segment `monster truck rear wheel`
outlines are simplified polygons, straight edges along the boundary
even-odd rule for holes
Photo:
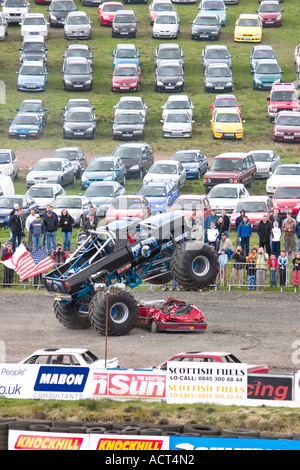
[[[55,315],[59,322],[63,324],[66,328],[71,329],[87,329],[91,327],[90,320],[88,315],[88,311],[85,305],[81,303],[77,300],[73,300],[68,303],[61,303],[55,300],[53,306]]]
[[[92,326],[104,336],[106,332],[106,316],[107,318],[107,335],[112,336],[119,336],[128,334],[133,328],[136,325],[138,317],[138,306],[133,296],[127,292],[119,292],[119,293],[107,295],[99,293],[96,294],[93,298],[89,308],[89,315]]]
[[[186,290],[195,290],[209,287],[210,284],[213,284],[218,273],[218,268],[219,266],[217,253],[208,245],[202,242],[195,240],[185,243],[176,249],[171,259],[171,272],[174,279]]]

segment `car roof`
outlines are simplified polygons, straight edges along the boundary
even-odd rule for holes
[[[175,43],[167,44],[169,43],[162,43],[164,44],[159,44],[157,48],[159,49],[168,48],[180,49],[182,47],[179,44]]]
[[[223,153],[216,156],[213,158],[244,158],[244,157],[249,154],[246,152],[225,152],[227,153]]]
[[[281,111],[277,114],[280,115],[292,116],[297,117],[295,116],[299,117],[300,116],[300,112],[296,111]]]
[[[211,45],[207,45],[205,48],[206,50],[209,49],[228,49],[226,45],[216,44],[217,45],[209,44]]]
[[[189,194],[184,194],[186,195],[180,195],[177,199],[177,200],[188,199],[186,200],[195,199],[200,200],[207,197],[206,195]]]
[[[258,19],[258,15],[254,14],[240,14],[239,17],[239,19]]]
[[[294,187],[300,187],[300,183],[292,182],[291,183],[289,182],[285,183],[282,183],[278,185],[277,189],[281,187],[289,187],[287,188]]]
[[[50,349],[45,348],[47,349],[40,349],[33,352],[32,355],[36,355],[49,354],[47,355],[56,354],[68,354],[77,353],[81,354],[88,351],[88,349],[86,348],[60,348],[54,349],[56,348]]]
[[[27,60],[24,60],[22,65],[30,65],[28,64],[36,66],[38,65],[42,67],[44,67],[44,62],[41,60],[31,60],[25,59]]]
[[[239,111],[233,107],[227,107],[229,108],[222,107],[220,108],[216,108],[214,114],[236,114],[240,115]]]
[[[181,101],[189,100],[189,96],[187,95],[170,95],[167,100],[168,101],[179,101],[183,100]]]
[[[269,198],[269,196],[261,195],[256,195],[252,196],[248,196],[241,199],[240,203],[249,202],[256,202],[254,201],[261,202],[266,202]]]
[[[217,356],[229,355],[233,353],[226,351],[194,351],[188,352],[184,351],[186,352],[181,352],[174,354],[174,356],[181,355],[194,355],[199,356],[203,355],[208,356],[212,356],[219,355]]]

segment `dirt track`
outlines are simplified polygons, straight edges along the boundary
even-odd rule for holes
[[[190,333],[182,334],[164,333],[154,334],[144,327],[136,327],[128,336],[108,338],[108,357],[119,357],[120,367],[129,368],[147,367],[158,364],[176,352],[204,350],[227,350],[233,353],[243,361],[249,363],[267,363],[272,373],[288,373],[300,369],[294,357],[300,357],[295,348],[296,340],[300,345],[299,293],[247,292],[217,292],[213,291],[189,293],[185,292],[168,293],[157,290],[144,293],[135,291],[136,300],[166,299],[171,294],[178,299],[193,303],[203,312],[208,326],[204,333]],[[52,307],[52,299],[44,295],[44,290],[34,291],[27,290],[20,292],[0,290],[0,314],[1,320],[0,341],[4,342],[6,354],[6,362],[17,362],[37,349],[49,347],[87,347],[101,358],[105,356],[105,338],[92,329],[86,330],[67,330],[55,318]]]

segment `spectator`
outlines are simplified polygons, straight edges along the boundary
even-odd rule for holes
[[[236,235],[236,245],[237,247],[240,243],[240,237],[238,232],[238,228],[239,224],[243,221],[243,217],[247,214],[245,214],[245,210],[241,210],[240,213],[240,214],[236,219],[235,223]]]
[[[22,221],[20,215],[19,209],[15,209],[12,215],[10,216],[8,224],[10,228],[11,232],[12,240],[12,250],[15,251],[17,247],[21,244],[23,230]]]
[[[220,239],[219,251],[217,252],[220,254],[222,249],[224,249],[229,259],[231,258],[234,252],[235,251],[232,243],[230,239],[228,238],[227,237],[225,233],[222,233]]]
[[[228,256],[226,253],[224,248],[223,247],[219,256],[219,269],[217,285],[223,284],[224,286],[226,285],[227,275]]]
[[[63,249],[61,244],[57,244],[57,245],[56,249],[52,251],[51,256],[51,258],[55,261],[55,265],[58,267],[64,264],[66,259],[67,259],[67,255],[65,251]]]
[[[268,220],[267,215],[263,215],[262,219],[259,223],[257,227],[257,232],[259,239],[259,247],[261,247],[265,249],[266,253],[267,253],[269,257],[271,253],[271,242],[270,244],[271,239],[272,225],[270,221]]]
[[[3,288],[12,286],[14,274],[14,270],[9,268],[4,265],[4,267]],[[12,243],[8,241],[4,247],[3,246],[2,257],[2,261],[6,261],[12,257],[14,252],[12,248]]]
[[[195,210],[189,218],[188,217],[187,223],[190,228],[191,228],[191,238],[194,239],[202,239],[203,234],[203,230],[201,221]]]
[[[250,255],[249,254],[250,237],[252,232],[252,227],[247,216],[245,215],[244,215],[242,220],[238,227],[238,235],[240,239],[240,244],[246,256]]]
[[[99,220],[98,215],[97,217],[96,212],[94,206],[91,205],[89,208],[89,212],[86,214],[85,215],[84,223],[88,221],[89,220],[89,216],[92,215],[93,215],[95,221],[96,227],[97,227]]]
[[[284,249],[288,257],[290,253],[293,258],[295,254],[295,233],[296,223],[294,219],[292,217],[290,213],[287,213],[287,216],[282,225],[282,230],[284,234]]]
[[[53,206],[51,205],[47,205],[46,210],[43,212],[42,217],[43,221],[47,216],[47,214],[49,211],[53,213],[51,214],[58,219],[58,217],[56,213],[55,211],[54,213]]]
[[[31,223],[35,220],[35,214],[36,216],[35,210],[33,207],[30,211],[30,213],[27,218],[25,223],[25,227],[28,233],[28,239],[27,243],[28,251],[31,252],[32,252],[32,235],[30,231],[30,227]]]
[[[31,235],[32,243],[32,252],[36,251],[42,246],[43,236],[45,232],[45,226],[44,222],[40,220],[40,218],[39,213],[35,214],[35,219],[31,223],[29,227],[29,231]]]
[[[230,219],[228,215],[226,214],[226,210],[224,209],[223,208],[221,212],[221,216],[223,219],[223,229],[220,233],[224,232],[228,238],[229,235],[230,227]]]
[[[211,221],[214,221],[216,225],[217,224],[218,218],[216,214],[216,213],[215,209],[211,209],[211,214],[207,215],[204,221],[204,227],[205,231],[204,240],[207,244],[208,241],[207,236],[207,231],[210,227],[211,225]]]
[[[300,252],[297,252],[297,253],[292,262],[293,266],[293,285],[294,287],[298,287],[300,283]]]
[[[90,213],[87,219],[84,224],[83,229],[85,232],[89,233],[92,231],[96,230],[98,224],[97,217],[96,219],[93,213]]]
[[[244,267],[246,261],[246,257],[241,247],[242,246],[238,246],[235,251],[231,258],[235,260],[234,261],[233,266],[230,278],[230,281],[232,285],[236,285],[237,284],[239,288],[240,288],[243,283]]]
[[[279,226],[279,223],[276,219],[273,224],[273,227],[271,233],[271,251],[275,253],[276,258],[278,258],[280,254],[281,233],[281,230]]]
[[[277,278],[278,264],[278,260],[275,255],[275,253],[271,253],[271,255],[268,261],[270,276],[270,286],[273,287],[277,287]]]
[[[269,218],[270,221],[273,227],[274,227],[274,222],[277,221],[278,223],[278,227],[281,228],[282,224],[282,219],[279,214],[279,210],[275,208],[272,215]]]
[[[286,284],[286,274],[288,262],[288,258],[284,250],[282,250],[279,257],[278,258],[278,267],[279,275],[280,287],[284,287]]]
[[[297,238],[297,246],[296,248],[297,252],[300,252],[300,219],[298,216],[298,219],[296,223],[295,230],[295,234]]]
[[[67,251],[70,251],[71,247],[71,240],[73,227],[75,222],[73,218],[68,212],[65,208],[61,211],[61,215],[59,224],[61,228],[63,239],[63,249]]]
[[[247,264],[246,267],[248,274],[247,276],[248,280],[248,290],[253,290],[255,289],[256,281],[256,259],[254,258],[257,252],[257,248],[253,247],[250,254],[247,256],[246,260]]]
[[[216,252],[217,248],[217,242],[219,234],[219,232],[214,221],[212,219],[211,223],[210,228],[207,229],[207,236],[208,244],[213,247]]]
[[[255,260],[256,258],[256,290],[264,290],[266,274],[268,267],[268,261],[269,257],[268,253],[264,252],[264,248],[260,246],[257,253],[254,257]]]
[[[45,232],[45,240],[46,250],[49,256],[53,252],[51,251],[56,250],[56,234],[58,227],[58,219],[56,215],[55,216],[52,210],[48,210],[47,213],[46,217],[44,218]]]

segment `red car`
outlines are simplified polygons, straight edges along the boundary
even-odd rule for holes
[[[211,213],[211,206],[208,197],[204,195],[199,195],[191,194],[189,195],[183,195],[179,196],[171,207],[171,211],[177,211],[181,212],[181,213],[189,218],[196,209],[196,215],[202,219]]]
[[[115,220],[122,218],[134,218],[142,220],[148,218],[151,214],[151,210],[149,202],[142,196],[138,195],[125,195],[123,196],[119,196],[114,199],[108,209],[106,213],[106,223],[109,223]]]
[[[300,142],[300,112],[294,111],[280,111],[275,119],[274,132],[273,137],[274,141],[285,142]]]
[[[221,95],[219,94],[214,98],[213,103],[209,106],[211,109],[213,115],[216,110],[216,109],[223,108],[233,108],[241,114],[241,109],[240,109],[243,105],[238,103],[238,101],[236,97],[232,94],[225,94]]]
[[[231,228],[233,229],[235,228],[236,218],[240,216],[240,211],[244,210],[253,228],[256,229],[258,224],[262,219],[265,214],[269,218],[273,213],[273,207],[272,200],[267,196],[250,196],[242,199],[236,206],[231,216]]]
[[[270,96],[266,99],[269,101],[268,108],[268,113],[269,121],[273,122],[275,118],[280,111],[300,111],[300,106],[296,89],[294,83],[277,83],[273,84],[270,92]]]
[[[297,217],[299,211],[300,205],[300,185],[298,184],[288,183],[290,184],[280,184],[277,188],[274,194],[273,199],[273,204],[274,208],[278,209],[279,215],[285,218],[287,212],[291,212],[292,217]]]
[[[139,306],[139,311],[138,324],[148,326],[153,333],[164,331],[185,332],[200,332],[206,329],[207,325],[204,321],[204,317],[201,311],[195,306],[169,297],[166,302],[165,300],[145,302]]]
[[[167,363],[170,361],[195,362],[207,362],[228,363],[241,363],[241,361],[229,352],[208,352],[204,351],[202,352],[186,352],[178,353],[173,356],[158,366],[154,367],[154,369],[167,370]],[[264,364],[260,365],[247,365],[247,369],[248,373],[264,373],[264,374],[269,372],[269,367]]]
[[[113,73],[109,73],[112,77],[111,86],[111,91],[123,91],[121,92],[127,91],[131,92],[132,91],[138,91],[140,87],[140,81],[141,71],[140,67],[135,64],[118,64],[114,69]]]
[[[170,0],[155,0],[157,1],[152,1],[149,6],[149,10],[148,17],[150,21],[150,25],[153,25],[154,22],[158,13],[163,12],[168,12],[177,11]]]
[[[258,10],[258,15],[264,27],[272,26],[278,27],[282,26],[282,13],[283,11],[279,5],[279,2],[276,0],[265,0],[263,1],[262,1]]]
[[[119,10],[124,10],[126,9],[121,2],[105,2],[101,4],[100,4],[98,8],[98,14],[101,26],[111,26],[116,13]]]

